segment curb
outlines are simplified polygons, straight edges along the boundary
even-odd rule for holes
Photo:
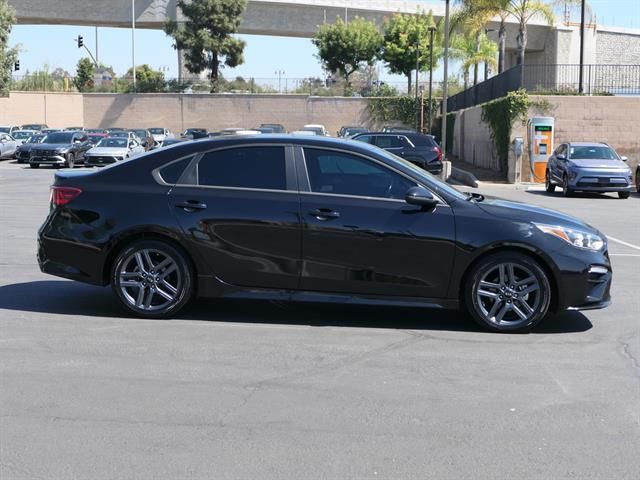
[[[478,181],[476,177],[471,173],[453,166],[451,168],[451,178],[465,185],[476,188],[478,187]]]

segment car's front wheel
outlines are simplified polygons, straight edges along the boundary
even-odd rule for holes
[[[166,318],[176,314],[189,302],[194,292],[194,273],[190,262],[183,252],[167,242],[159,240],[143,240],[130,244],[117,255],[111,273],[111,283],[113,291],[125,309],[129,312],[141,317],[150,318]]]
[[[562,191],[562,195],[565,197],[569,197],[572,195],[573,191],[569,186],[569,180],[567,175],[565,174],[563,177]]]
[[[555,185],[551,182],[549,170],[546,170],[545,177],[545,188],[547,193],[553,193],[555,190]]]
[[[30,163],[30,168],[34,168],[35,169],[39,168],[40,165],[36,163]]]
[[[621,199],[628,199],[630,196],[630,192],[618,192],[618,197]]]
[[[69,153],[66,158],[66,166],[69,168],[73,169],[75,165],[75,159],[76,161],[75,154],[71,153]]]
[[[487,256],[474,266],[466,282],[464,293],[464,302],[469,312],[476,322],[483,327],[498,332],[521,332],[530,330],[546,316],[551,302],[551,287],[545,272],[537,261],[527,255],[516,252],[502,252]]]

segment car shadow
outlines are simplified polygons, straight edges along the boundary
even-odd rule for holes
[[[256,300],[198,299],[177,316],[177,320],[302,325],[321,327],[333,326],[337,327],[378,328],[447,331],[484,332],[467,315],[458,311],[418,307],[373,306]],[[118,306],[109,287],[100,287],[62,280],[47,280],[12,284],[0,286],[0,309],[61,315],[120,318],[134,318],[127,314]],[[538,334],[569,333],[583,332],[592,328],[591,322],[580,312],[562,312],[548,318],[531,332]]]
[[[569,198],[601,199],[612,200],[619,200],[617,193],[611,192],[607,195],[606,193],[592,192],[573,192]],[[525,192],[528,194],[540,196],[564,198],[561,191],[556,190],[554,193],[549,193],[544,190],[526,190]]]

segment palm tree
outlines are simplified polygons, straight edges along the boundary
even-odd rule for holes
[[[546,20],[548,24],[552,24],[555,20],[555,16],[551,5],[540,0],[509,0],[506,11],[518,21],[519,25],[519,31],[517,39],[518,52],[517,61],[518,65],[524,64],[525,55],[525,51],[527,43],[527,25],[532,18],[537,15],[541,15]]]
[[[483,62],[494,67],[496,66],[497,47],[495,43],[489,40],[484,32],[477,33],[470,33],[453,35],[451,43],[451,58],[462,62],[462,66],[464,82],[464,88],[467,89],[469,85],[469,73],[472,66],[475,70]]]

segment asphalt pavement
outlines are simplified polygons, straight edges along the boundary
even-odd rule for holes
[[[36,264],[36,232],[47,213],[51,168],[31,169],[5,160],[0,167],[0,479],[478,479],[640,479],[640,194],[623,201],[612,195],[587,195],[571,198],[502,186],[482,186],[480,192],[549,207],[581,217],[608,235],[614,271],[613,305],[603,311],[559,313],[525,336],[482,332],[460,313],[430,310],[199,300],[176,320],[144,320],[127,317],[117,306],[109,290],[43,275]]]

